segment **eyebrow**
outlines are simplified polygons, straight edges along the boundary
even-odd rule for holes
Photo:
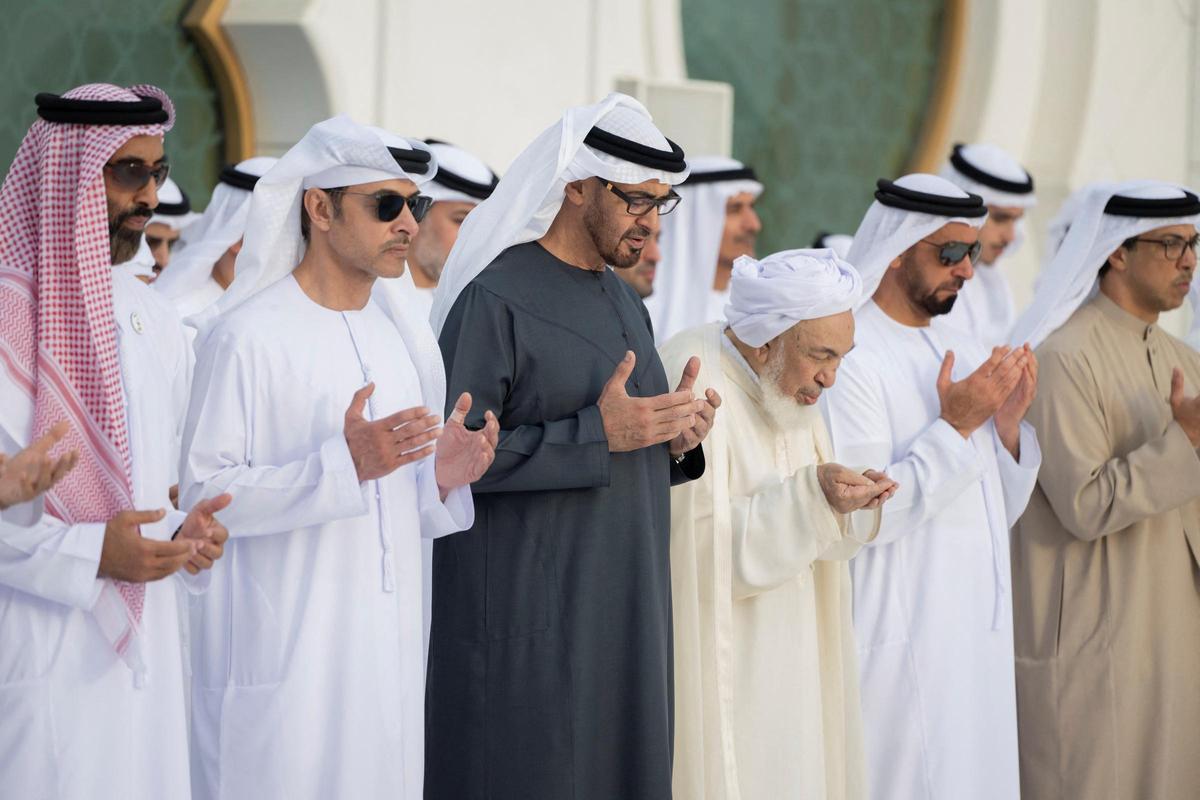
[[[833,349],[829,347],[819,347],[809,352],[816,354],[823,354],[835,357],[844,357],[845,353],[841,356]],[[847,354],[855,348],[857,344],[853,344],[846,352]]]

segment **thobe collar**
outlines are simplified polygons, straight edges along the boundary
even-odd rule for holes
[[[1102,312],[1107,319],[1119,328],[1127,331],[1141,340],[1145,341],[1149,339],[1159,327],[1154,324],[1147,323],[1119,306],[1100,290],[1093,301],[1094,305]]]

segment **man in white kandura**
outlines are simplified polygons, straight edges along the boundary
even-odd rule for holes
[[[757,238],[763,226],[754,205],[764,189],[753,169],[733,159],[714,156],[689,157],[690,174],[677,190],[682,199],[677,213],[663,218],[661,239],[662,257],[657,269],[653,294],[644,300],[653,323],[656,342],[665,342],[680,331],[724,318],[734,260],[743,255],[754,256]]]
[[[1023,242],[1023,215],[1036,204],[1033,178],[1011,155],[996,146],[984,144],[957,144],[941,172],[941,176],[965,191],[980,196],[988,210],[988,215],[979,232],[980,256],[974,270],[974,277],[964,285],[947,319],[955,327],[974,334],[988,347],[1006,343],[1016,319],[1016,307],[1008,278],[1001,266],[1002,257],[1012,255]]]
[[[271,157],[255,157],[223,169],[211,200],[200,219],[184,231],[168,270],[161,273],[152,285],[154,289],[172,302],[186,325],[193,330],[204,323],[204,314],[226,291],[234,279],[234,265],[242,244],[254,185],[278,160]]]
[[[1008,531],[1027,505],[1042,457],[1031,426],[1023,419],[1036,390],[1036,361],[1028,347],[985,349],[975,337],[940,320],[972,272],[979,250],[978,229],[987,212],[981,199],[936,176],[917,174],[878,183],[876,198],[856,232],[848,260],[859,267],[868,299],[856,313],[856,349],[846,357],[826,405],[835,451],[846,462],[877,465],[902,487],[883,510],[879,534],[853,561],[855,635],[858,642],[869,786],[872,798],[960,798],[1009,800],[1019,793]]]
[[[831,462],[834,454],[817,403],[823,391],[833,386],[841,359],[854,345],[853,308],[862,293],[858,273],[830,250],[794,250],[773,255],[760,262],[746,256],[735,260],[727,319],[678,334],[662,348],[665,367],[680,370],[692,354],[700,355],[702,380],[724,398],[725,419],[710,432],[708,467],[701,479],[672,488],[671,574],[674,624],[675,740],[673,783],[675,796],[707,800],[746,798],[864,798],[867,792],[848,561],[878,528],[879,510],[870,511],[859,532],[849,530],[848,514],[862,508],[876,509],[895,492],[895,484],[880,473],[856,471]]]
[[[483,430],[470,432],[462,424],[472,399],[464,393],[444,427],[439,427],[446,378],[430,324],[380,293],[377,279],[399,276],[419,220],[430,204],[417,190],[437,166],[425,144],[382,134],[337,116],[315,126],[257,183],[235,281],[220,301],[214,324],[200,331],[195,383],[186,431],[181,506],[220,487],[238,495],[228,568],[217,573],[194,630],[193,751],[195,794],[201,798],[418,798],[422,797],[424,708],[420,539],[466,529],[475,517],[469,487],[491,464],[499,425],[489,411]]]

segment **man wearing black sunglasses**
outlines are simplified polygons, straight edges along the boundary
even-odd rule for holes
[[[478,431],[463,426],[472,396],[457,393],[444,426],[445,374],[428,320],[396,302],[380,285],[402,274],[411,239],[430,202],[419,190],[437,166],[427,146],[337,117],[315,126],[256,184],[235,280],[216,305],[220,314],[201,330],[181,480],[181,506],[223,488],[239,496],[230,563],[200,607],[193,728],[198,753],[193,776],[202,796],[420,798],[422,781],[423,677],[421,541],[470,527],[474,510],[469,486],[492,462],[498,427],[494,413],[482,413]],[[242,743],[236,749],[222,746],[232,735]]]
[[[1036,390],[1036,361],[1027,347],[986,349],[970,332],[958,330],[942,319],[973,272],[980,248],[978,230],[987,212],[981,199],[934,175],[916,174],[878,183],[875,199],[855,234],[848,260],[860,268],[868,300],[856,312],[856,349],[845,357],[827,407],[835,449],[849,463],[878,464],[901,488],[883,510],[879,536],[853,560],[855,633],[858,640],[869,784],[895,797],[1013,798],[1019,795],[1008,532],[1033,491],[1041,456],[1033,429],[1023,419]]]

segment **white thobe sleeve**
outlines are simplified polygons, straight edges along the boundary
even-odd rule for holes
[[[885,387],[886,373],[872,369],[867,361],[847,359],[840,369],[827,408],[830,431],[838,459],[845,463],[868,464],[883,471],[900,485],[896,494],[883,505],[879,532],[867,546],[890,544],[930,521],[972,483],[980,479],[985,466],[971,441],[963,437],[943,419],[937,418],[915,437],[899,457],[893,460],[894,442],[888,417]],[[924,415],[925,411],[914,397],[910,413]],[[906,399],[892,394],[890,401],[903,403]],[[860,514],[853,517],[856,534]]]
[[[474,522],[474,509],[472,495],[469,486],[462,486],[450,491],[443,503],[440,497],[440,491],[436,481],[434,456],[424,460],[418,473],[418,494],[419,498],[422,538],[432,539],[470,528]]]
[[[97,599],[102,582],[97,576],[106,523],[90,523],[70,525],[45,514],[29,525],[16,521],[30,505],[26,504],[6,511],[0,522],[0,583],[46,600],[85,610],[90,609]]]
[[[774,588],[798,577],[804,577],[813,563],[843,540],[843,518],[829,507],[817,479],[817,464],[800,469],[791,476],[750,496],[730,497],[733,548],[732,587],[734,599],[743,599]]]
[[[1001,441],[998,434],[994,434],[997,461],[1004,498],[1007,525],[1011,529],[1024,511],[1036,485],[1042,457],[1035,429],[1027,421],[1020,424],[1019,441],[1020,461],[1015,460]]]
[[[233,538],[282,533],[368,513],[367,490],[360,483],[347,443],[341,432],[330,437],[306,457],[285,464],[252,466],[251,425],[254,381],[270,380],[270,375],[253,375],[243,362],[233,337],[214,335],[197,361],[183,443],[180,489],[180,508],[189,509],[199,501],[229,491],[233,502],[219,516]]]

